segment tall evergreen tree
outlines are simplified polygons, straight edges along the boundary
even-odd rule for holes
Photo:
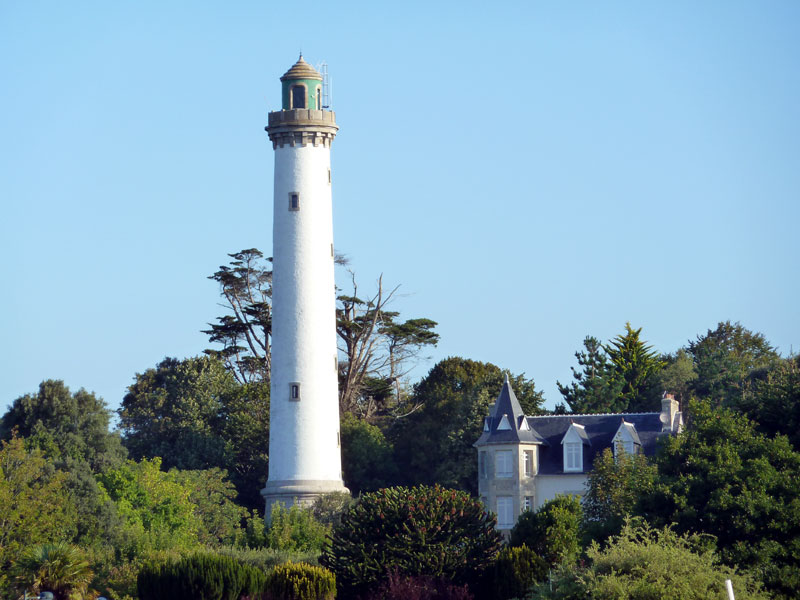
[[[698,397],[711,398],[727,406],[734,407],[746,396],[748,377],[756,370],[770,368],[779,358],[777,351],[761,333],[754,333],[738,323],[719,322],[715,330],[708,330],[706,334],[689,343],[688,352],[692,355],[698,375],[697,379],[692,383],[692,390]]]
[[[659,401],[661,390],[657,389],[658,384],[657,375],[665,364],[652,349],[640,338],[641,328],[633,329],[628,321],[625,326],[625,333],[617,336],[608,344],[603,346],[612,365],[611,381],[613,386],[619,386],[619,391],[611,412],[646,412],[660,410]]]
[[[583,342],[584,350],[575,353],[579,366],[579,370],[572,366],[573,381],[567,386],[557,382],[558,388],[569,408],[571,413],[595,413],[612,412],[619,390],[620,385],[615,385],[612,379],[612,367],[600,341],[592,336],[586,336]],[[562,406],[556,412],[566,412]]]

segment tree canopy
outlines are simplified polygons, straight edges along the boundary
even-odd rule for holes
[[[722,560],[729,564],[745,565],[760,569],[769,588],[788,593],[800,587],[800,456],[784,436],[767,437],[757,432],[753,423],[732,411],[714,407],[710,402],[695,401],[688,405],[689,420],[684,434],[666,440],[656,457],[658,478],[651,492],[642,496],[638,512],[656,526],[674,524],[677,532],[702,532],[715,536]]]
[[[477,493],[477,465],[473,445],[482,431],[483,420],[504,384],[504,372],[495,365],[452,356],[436,364],[427,375],[414,388],[414,400],[421,408],[407,417],[394,421],[390,435],[395,444],[398,466],[408,479],[406,483],[430,485],[436,483]],[[509,378],[524,412],[529,415],[540,413],[543,396],[535,387],[534,381],[520,375]]]

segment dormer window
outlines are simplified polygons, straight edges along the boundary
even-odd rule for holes
[[[298,108],[307,108],[306,98],[307,94],[306,91],[306,86],[301,84],[297,84],[292,86],[290,92],[291,108],[295,109]]]
[[[579,472],[583,470],[582,459],[582,443],[578,442],[566,442],[564,445],[564,471]]]
[[[563,466],[564,472],[583,472],[583,445],[591,445],[584,426],[574,423],[572,423],[562,439],[563,455]]]
[[[637,432],[633,423],[629,423],[623,420],[613,439],[613,452],[616,459],[623,453],[633,456],[636,452],[641,443]]]
[[[504,414],[501,419],[499,425],[498,423],[497,429],[498,431],[507,430],[511,430],[511,426],[507,416],[508,415]]]

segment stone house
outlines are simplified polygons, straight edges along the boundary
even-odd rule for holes
[[[664,394],[661,412],[604,414],[528,416],[524,414],[507,377],[503,388],[485,420],[482,434],[474,445],[478,451],[479,493],[483,505],[498,515],[498,529],[506,532],[512,528],[523,511],[536,509],[558,495],[569,494],[583,496],[594,458],[608,447],[615,452],[641,453],[648,456],[654,454],[658,440],[662,435],[677,434],[682,426],[682,413],[672,395]]]

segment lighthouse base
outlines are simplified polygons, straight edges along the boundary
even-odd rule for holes
[[[266,502],[265,513],[265,520],[269,522],[272,509],[276,503],[283,504],[287,508],[295,504],[305,507],[311,506],[318,497],[332,492],[350,493],[341,480],[285,480],[283,481],[267,481],[266,486],[260,491]]]

